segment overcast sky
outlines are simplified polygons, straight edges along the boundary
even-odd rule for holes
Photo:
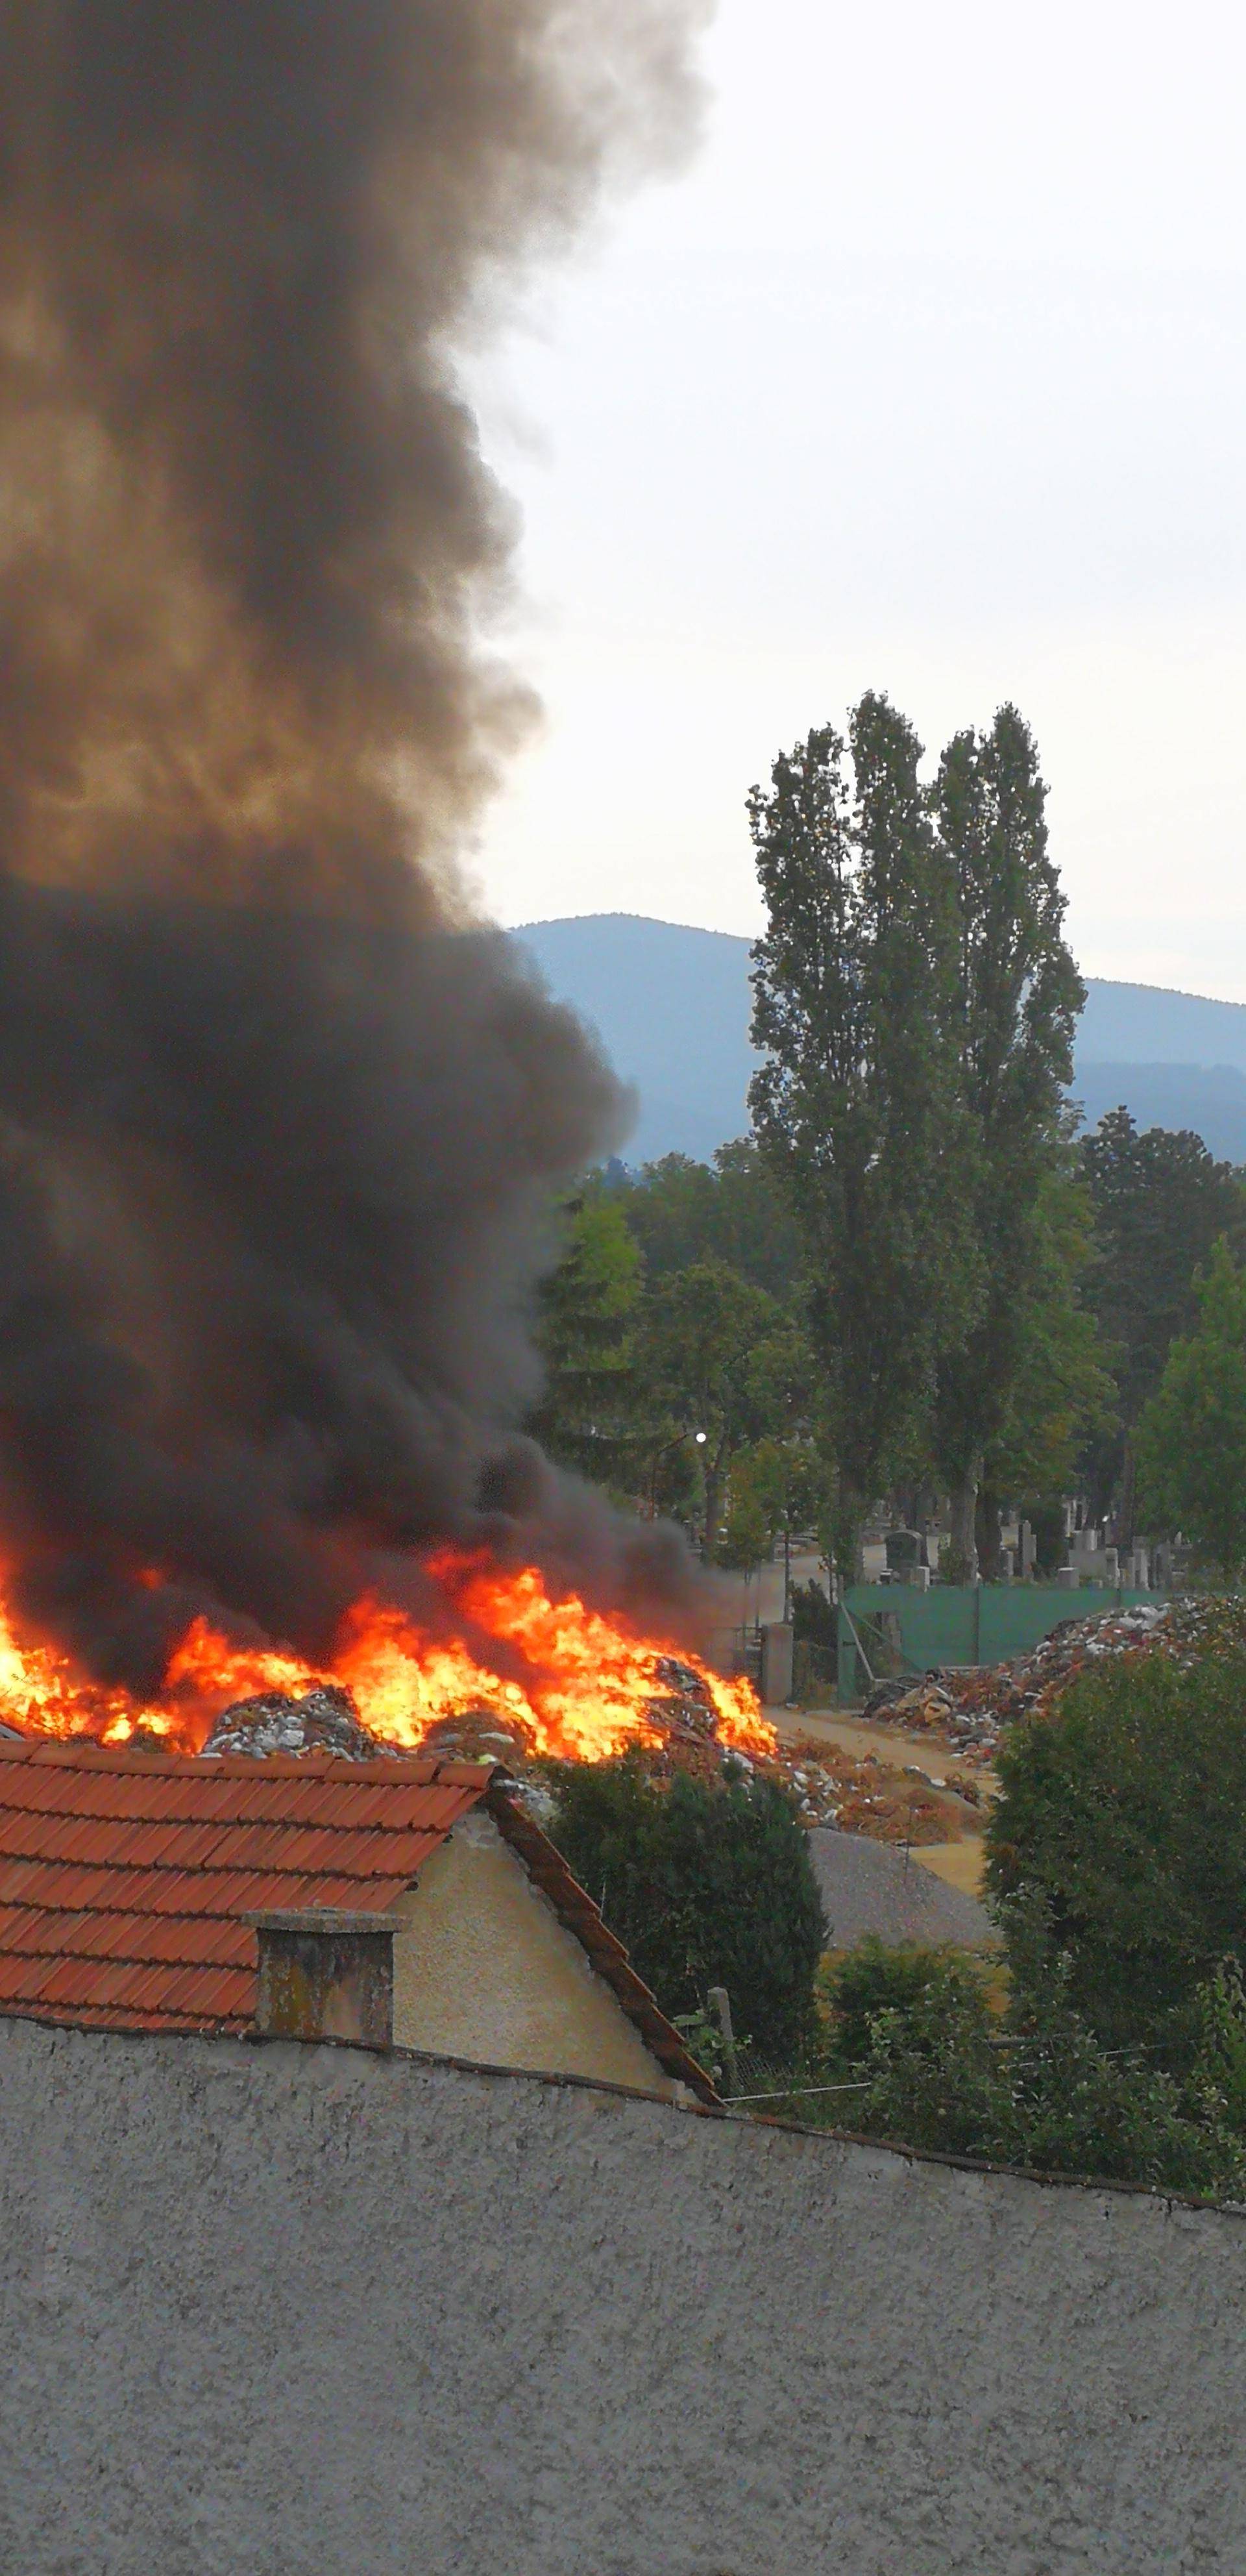
[[[776,752],[873,685],[909,711],[929,749],[1011,696],[1037,731],[1074,946],[1086,971],[1246,999],[1246,599],[1243,94],[1246,22],[1228,7],[926,1],[867,11],[810,0],[724,0],[703,52],[710,90],[704,145],[683,176],[632,201],[555,283],[488,373],[487,453],[523,505],[525,610],[506,640],[547,703],[545,734],[519,761],[486,829],[478,872],[502,920],[621,909],[751,934],[760,920],[742,799]]]

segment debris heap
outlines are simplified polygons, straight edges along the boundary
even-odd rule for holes
[[[368,1761],[394,1754],[399,1748],[376,1737],[362,1723],[350,1692],[340,1685],[325,1682],[298,1696],[274,1691],[237,1701],[218,1716],[201,1750],[204,1757],[247,1756],[252,1758],[319,1752],[350,1760]]]
[[[646,1707],[650,1733],[637,1739],[635,1756],[652,1778],[668,1781],[679,1771],[704,1780],[721,1778],[725,1761],[778,1781],[791,1794],[804,1824],[831,1825],[884,1842],[930,1844],[954,1840],[972,1821],[973,1784],[898,1758],[896,1766],[810,1738],[749,1756],[722,1742],[712,1700],[701,1675],[673,1656],[655,1659],[655,1695]],[[205,1757],[327,1754],[359,1762],[392,1755],[403,1749],[367,1729],[347,1688],[325,1683],[298,1695],[273,1691],[235,1702],[218,1717],[203,1748]],[[501,1727],[496,1712],[465,1709],[433,1727],[420,1749],[462,1759],[503,1761],[537,1811],[550,1812],[550,1765],[525,1738],[520,1725]]]
[[[989,1760],[1004,1727],[1018,1719],[1049,1712],[1069,1684],[1106,1657],[1133,1659],[1156,1652],[1185,1667],[1209,1656],[1246,1652],[1246,1602],[1233,1596],[1189,1596],[1063,1621],[1025,1655],[995,1666],[934,1668],[922,1677],[878,1681],[865,1703],[862,1715],[874,1723],[891,1723],[910,1731],[938,1731],[969,1759]]]

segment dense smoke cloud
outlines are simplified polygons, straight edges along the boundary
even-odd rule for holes
[[[150,1686],[189,1607],[223,1608],[310,1652],[323,1652],[344,1602],[368,1580],[415,1599],[406,1552],[445,1537],[533,1547],[614,1597],[677,1578],[673,1560],[645,1558],[511,1433],[535,1385],[525,1319],[550,1188],[623,1133],[625,1103],[583,1034],[471,915],[456,855],[530,709],[524,691],[477,643],[505,583],[514,531],[455,380],[454,353],[502,308],[529,260],[560,245],[611,181],[679,150],[695,99],[687,61],[699,0],[0,0],[0,1529],[31,1609],[100,1671]]]

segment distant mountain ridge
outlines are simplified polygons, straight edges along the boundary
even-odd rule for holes
[[[624,1154],[636,1165],[676,1150],[706,1161],[718,1145],[748,1130],[747,1089],[757,1058],[749,1042],[749,941],[742,937],[620,913],[537,921],[513,933],[534,958],[551,989],[595,1028],[617,1070],[639,1093],[639,1117]],[[1090,1126],[1115,1105],[1126,1104],[1140,1125],[1193,1128],[1218,1157],[1246,1165],[1246,1005],[1138,985],[1091,978],[1079,1033],[1073,1091]]]

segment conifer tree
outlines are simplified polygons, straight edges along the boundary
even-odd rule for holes
[[[959,733],[943,754],[930,803],[953,889],[957,950],[958,1090],[968,1129],[969,1211],[985,1294],[966,1334],[945,1340],[940,1357],[935,1428],[936,1459],[953,1497],[952,1544],[967,1575],[977,1572],[975,1508],[985,1455],[1007,1420],[1033,1320],[1028,1287],[1037,1265],[1044,1200],[1061,1151],[1064,1087],[1071,1080],[1073,1038],[1086,994],[1062,930],[1066,904],[1048,848],[1045,795],[1032,735],[1015,708],[1005,705],[987,734]]]
[[[1221,1234],[1239,1258],[1246,1242],[1246,1199],[1240,1175],[1226,1162],[1216,1162],[1197,1134],[1154,1128],[1140,1132],[1124,1106],[1104,1115],[1097,1130],[1081,1142],[1081,1160],[1090,1191],[1100,1256],[1090,1277],[1090,1294],[1116,1381],[1120,1430],[1096,1444],[1092,1459],[1093,1482],[1104,1503],[1116,1493],[1123,1533],[1131,1537],[1135,1520],[1135,1435],[1143,1409],[1158,1386],[1173,1337],[1190,1330],[1198,1314],[1195,1281]]]
[[[545,1375],[540,1400],[528,1417],[528,1427],[558,1461],[606,1484],[625,1481],[635,1456],[637,1393],[630,1338],[641,1305],[641,1263],[622,1211],[609,1196],[598,1192],[572,1200],[563,1211],[564,1242],[561,1260],[541,1285],[536,1336]]]

